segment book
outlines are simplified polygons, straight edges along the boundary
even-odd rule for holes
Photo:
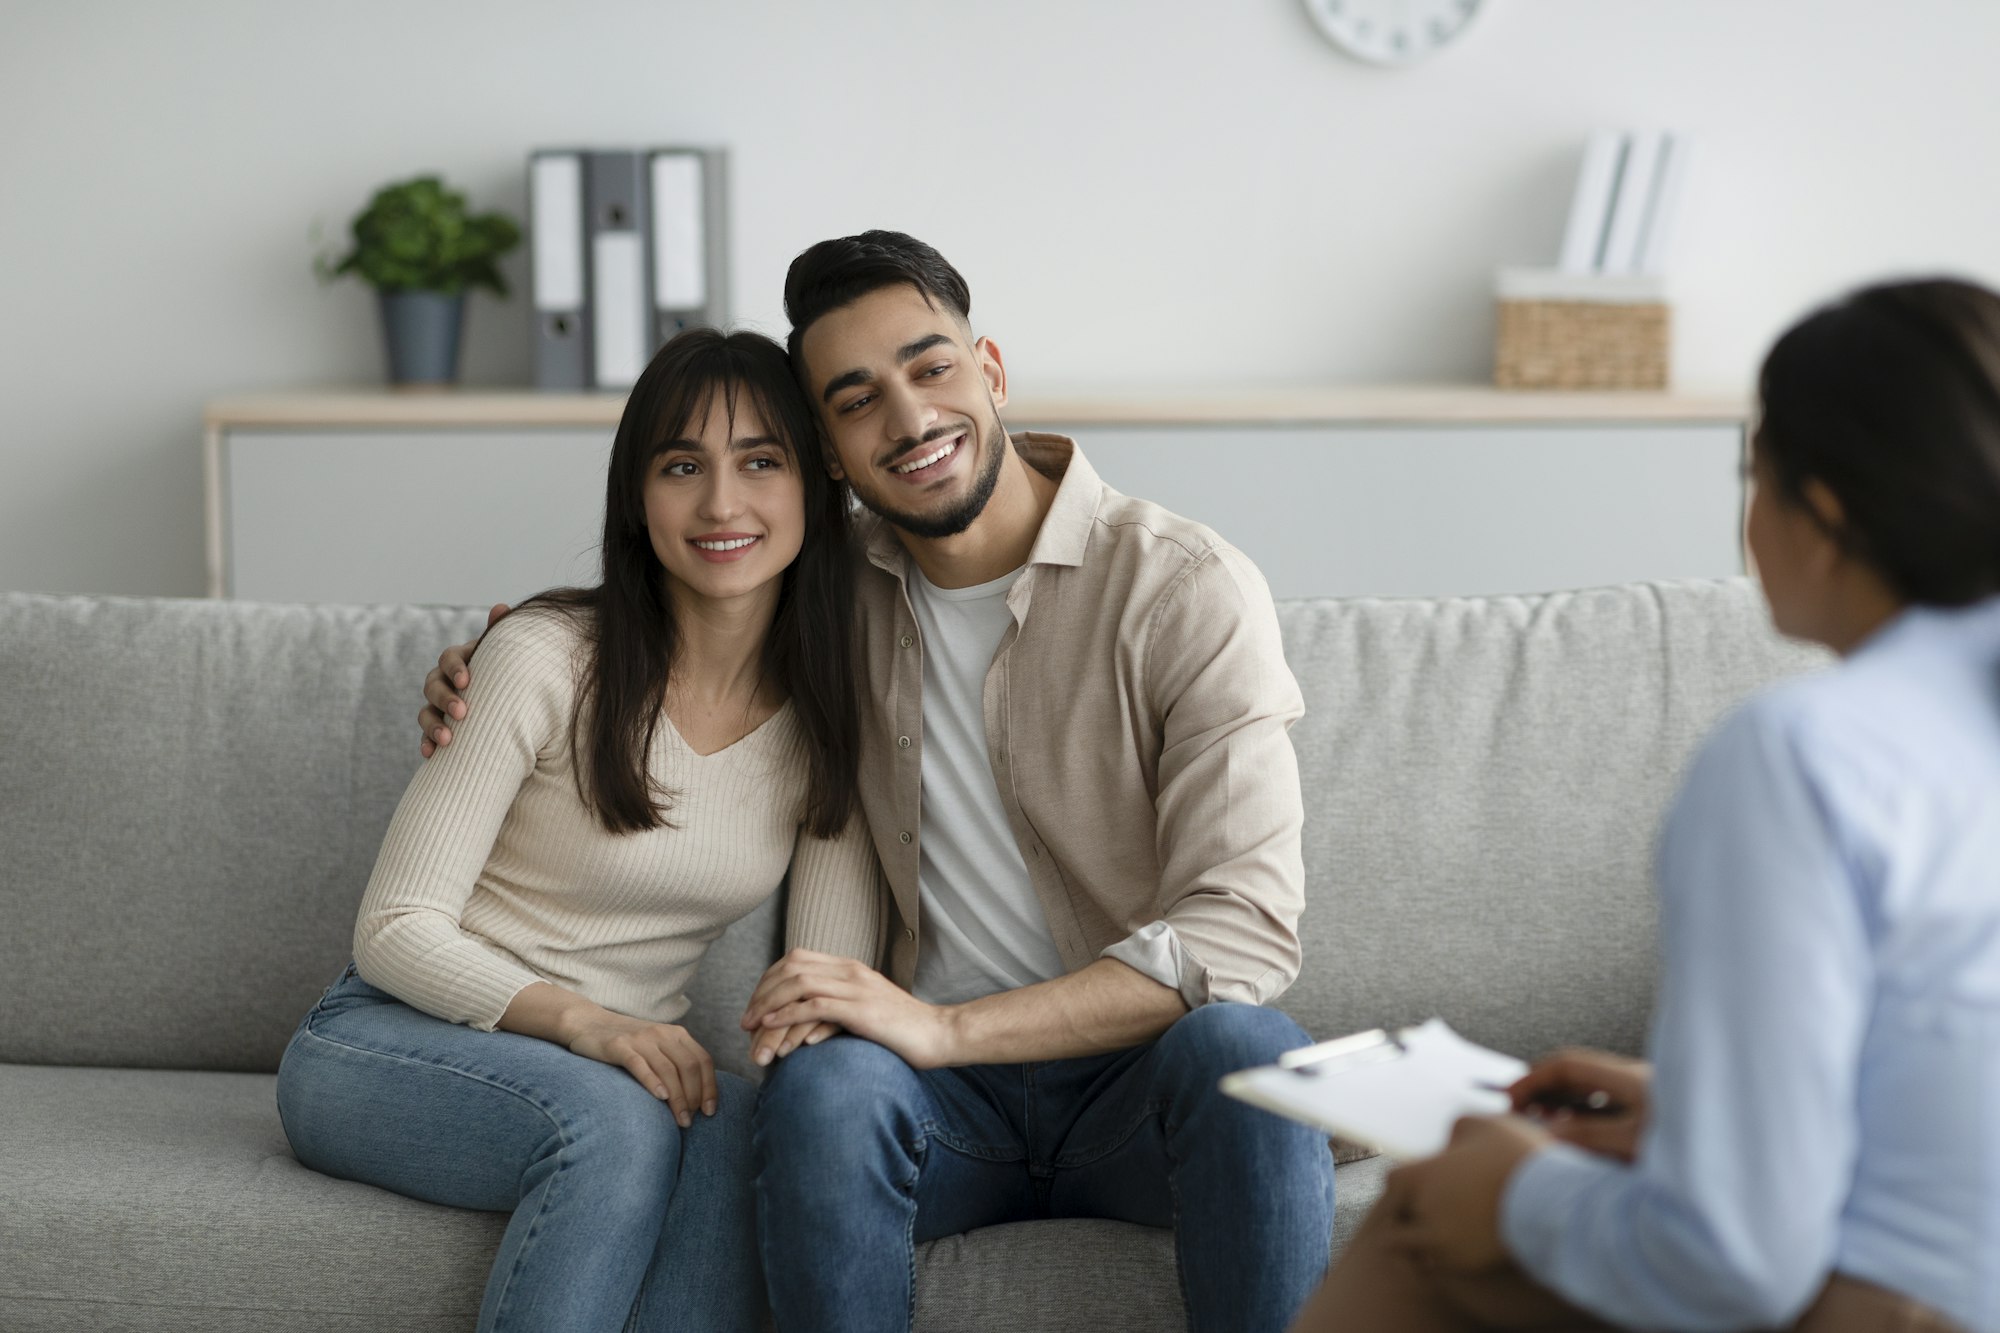
[[[1453,1125],[1461,1116],[1504,1114],[1512,1107],[1505,1089],[1528,1071],[1526,1062],[1465,1040],[1439,1018],[1392,1033],[1375,1030],[1286,1053],[1278,1064],[1250,1069],[1227,1076],[1220,1085],[1225,1094],[1407,1162],[1433,1156],[1448,1144]]]
[[[1693,141],[1685,132],[1666,135],[1652,199],[1640,241],[1636,269],[1640,274],[1665,275],[1671,262],[1678,221],[1693,151]]]
[[[1597,271],[1602,254],[1621,162],[1626,149],[1626,136],[1614,130],[1598,130],[1588,138],[1579,170],[1557,268],[1566,273],[1585,274]]]
[[[1648,130],[1633,132],[1622,161],[1599,271],[1612,274],[1623,274],[1637,272],[1640,244],[1655,193],[1664,133]]]

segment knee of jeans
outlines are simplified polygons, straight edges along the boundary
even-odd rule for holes
[[[899,1056],[876,1043],[853,1037],[838,1037],[815,1046],[798,1048],[775,1065],[765,1080],[756,1109],[756,1127],[759,1138],[778,1137],[809,1152],[841,1150],[866,1137],[862,1131],[871,1126],[894,1125],[908,1099],[898,1093],[916,1086],[915,1074]]]
[[[672,1183],[678,1171],[682,1134],[670,1108],[632,1081],[629,1091],[616,1085],[596,1090],[594,1095],[572,1095],[551,1111],[560,1135],[562,1156],[573,1165],[602,1167],[644,1189],[643,1182]]]
[[[1160,1039],[1161,1053],[1177,1067],[1209,1081],[1238,1070],[1274,1062],[1282,1052],[1309,1044],[1310,1040],[1296,1022],[1280,1010],[1252,1004],[1217,1002],[1197,1008],[1178,1020]]]

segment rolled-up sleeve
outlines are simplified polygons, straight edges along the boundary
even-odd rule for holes
[[[1283,992],[1297,976],[1301,957],[1297,926],[1303,907],[1302,794],[1289,728],[1303,713],[1303,698],[1287,663],[1270,591],[1253,564],[1233,548],[1216,547],[1194,563],[1158,607],[1146,641],[1146,676],[1162,734],[1155,799],[1157,852],[1161,870],[1157,916],[1170,927],[1179,991],[1191,1007],[1222,1000],[1264,1004]]]

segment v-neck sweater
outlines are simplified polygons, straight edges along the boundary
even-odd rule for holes
[[[791,932],[808,934],[818,947],[876,962],[884,926],[879,871],[860,815],[837,839],[818,839],[805,828],[808,739],[789,702],[737,742],[704,757],[692,750],[663,714],[648,759],[648,774],[671,797],[667,826],[633,833],[609,833],[579,795],[569,732],[587,642],[579,626],[561,613],[534,608],[505,618],[480,643],[453,742],[420,766],[393,817],[361,905],[353,942],[357,970],[366,981],[439,1018],[491,1031],[521,988],[545,980],[619,1013],[660,1022],[677,1022],[690,1007],[686,991],[707,946],[772,893],[791,868]]]

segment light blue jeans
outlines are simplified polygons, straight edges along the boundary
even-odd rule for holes
[[[765,1308],[753,1222],[751,1136],[755,1089],[744,1080],[718,1072],[719,1111],[682,1132],[670,1111],[623,1070],[579,1056],[555,1044],[516,1034],[480,1031],[425,1015],[361,980],[351,964],[299,1026],[281,1062],[277,1094],[280,1114],[295,1156],[313,1170],[444,1205],[513,1214],[486,1284],[478,1330],[755,1330]]]

